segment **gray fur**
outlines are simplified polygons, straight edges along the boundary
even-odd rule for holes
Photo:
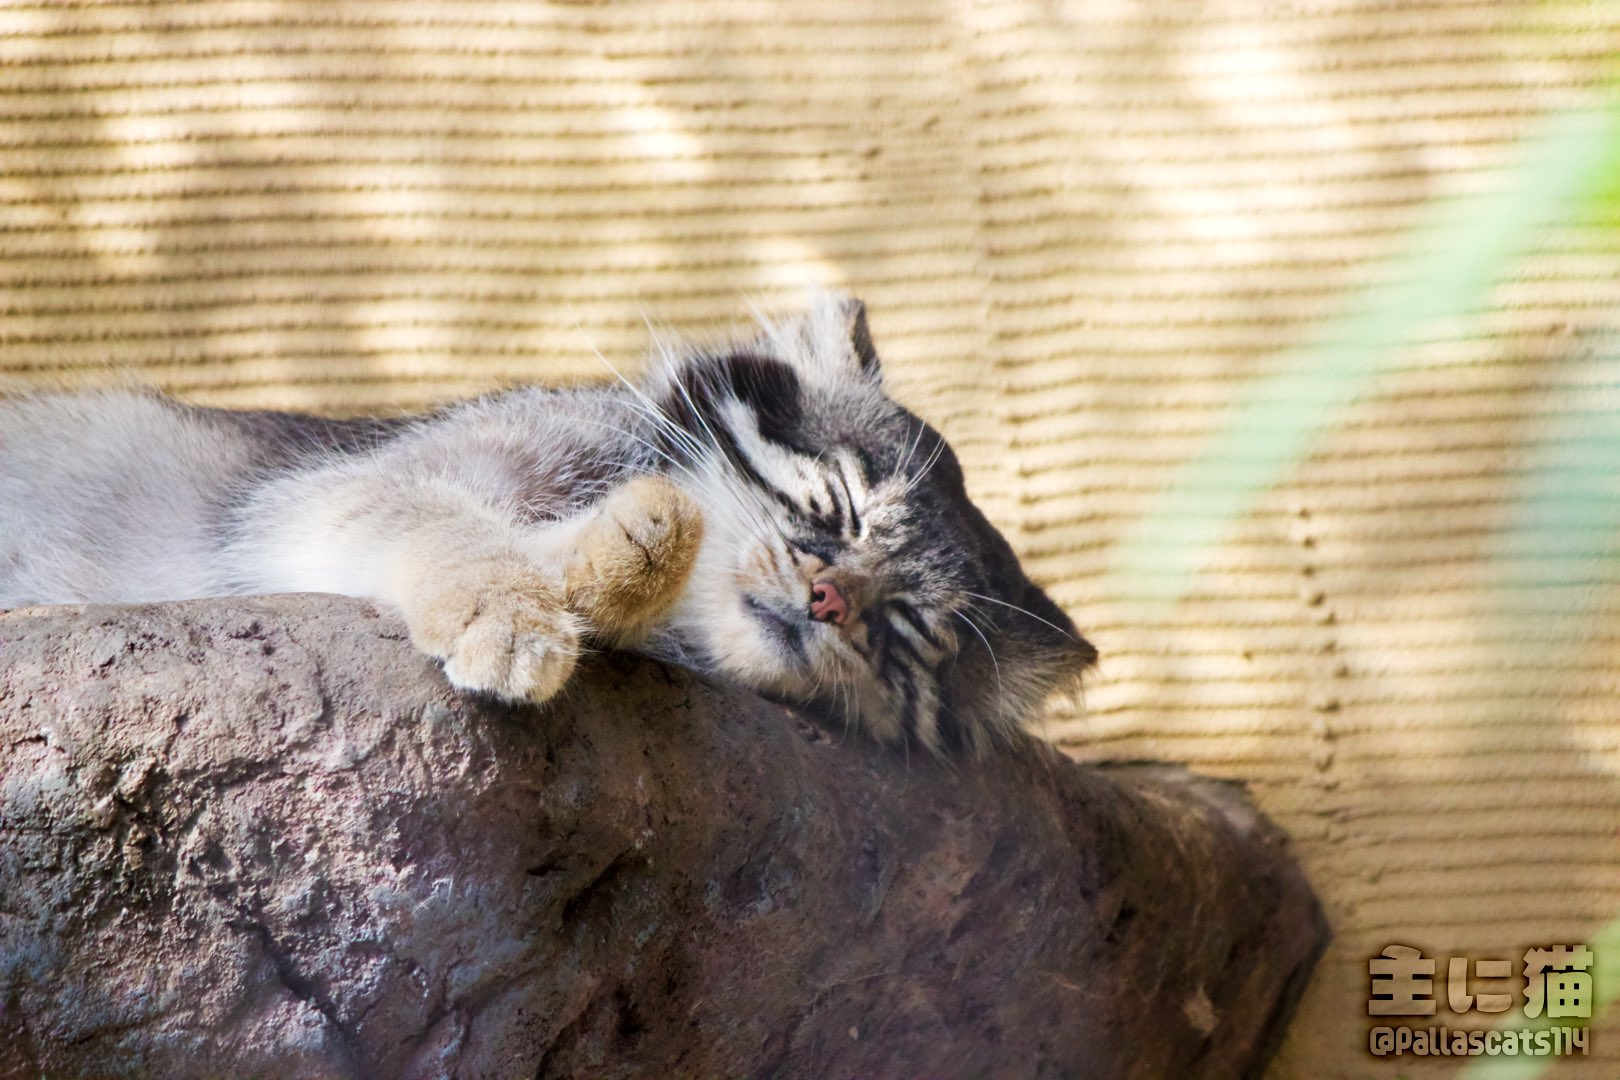
[[[752,340],[665,351],[642,383],[569,390],[527,388],[462,403],[414,419],[334,421],[291,414],[203,409],[144,393],[114,392],[0,401],[0,609],[40,603],[133,602],[288,591],[332,591],[396,602],[401,578],[501,551],[521,551],[541,572],[554,569],[582,516],[626,478],[660,473],[684,489],[703,510],[705,527],[695,569],[677,605],[641,650],[727,677],[761,691],[841,712],[884,740],[979,746],[1025,719],[1052,688],[1076,678],[1096,655],[1061,611],[1023,575],[1008,545],[967,499],[954,457],[935,431],[887,397],[860,303],[827,296],[801,316],[769,324]],[[807,615],[806,582],[831,575],[862,600],[860,626],[834,628]]]

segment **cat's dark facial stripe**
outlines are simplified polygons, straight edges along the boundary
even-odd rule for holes
[[[845,497],[848,514],[850,536],[859,537],[863,532],[863,523],[855,504],[855,499],[843,469],[839,468],[836,472],[836,477]]]
[[[891,623],[888,633],[884,635],[885,646],[896,654],[901,663],[921,663],[923,659],[921,652],[915,644],[902,632],[895,630]]]
[[[936,711],[935,724],[935,736],[939,746],[948,751],[962,750],[967,740],[967,730],[962,718],[948,701],[942,701]],[[955,659],[951,658],[935,667],[933,674],[935,685],[943,689],[950,686],[949,669],[954,666]]]
[[[814,493],[808,495],[807,517],[813,526],[826,532],[843,535],[845,518],[841,508],[828,485],[823,492],[825,500]]]
[[[695,371],[681,375],[681,391],[660,407],[696,445],[712,447],[724,463],[742,473],[743,479],[788,509],[795,506],[791,497],[766,479],[742,450],[734,433],[717,405],[712,380]],[[692,447],[684,441],[665,434],[663,450],[676,460],[687,461],[693,457]]]
[[[860,477],[863,485],[869,488],[876,484],[880,474],[878,459],[872,450],[860,445],[856,445],[852,449],[860,473]]]
[[[716,505],[748,488],[745,500],[762,508],[793,556],[754,584],[755,540],[739,534],[738,571],[781,617],[792,604],[805,623],[791,636],[765,617],[754,635],[779,650],[781,668],[806,667],[801,687],[803,695],[836,712],[847,701],[870,730],[891,735],[899,730],[933,748],[949,740],[977,746],[1021,723],[1050,688],[1077,673],[1094,656],[1064,615],[1024,574],[1010,546],[968,499],[959,461],[937,430],[884,395],[862,309],[822,310],[821,322],[772,328],[746,348],[688,357],[662,388],[665,409],[691,440],[709,449],[708,475],[729,489]],[[810,627],[813,575],[828,565],[858,587],[859,610],[846,624]],[[971,632],[952,620],[971,617]],[[840,318],[845,338],[832,336]]]
[[[918,707],[917,692],[912,672],[908,669],[902,669],[896,679],[900,692],[900,714],[901,726],[908,739],[914,739],[918,732]]]
[[[891,647],[889,639],[891,634],[885,633],[880,636],[881,640],[876,647],[878,658],[879,673],[886,678],[897,678],[908,673],[909,669],[900,653]]]
[[[754,415],[761,437],[795,453],[814,454],[815,448],[803,440],[802,424],[804,416],[803,391],[799,378],[790,366],[780,361],[745,353],[728,356],[722,361],[723,377],[728,384],[733,398],[747,406]]]
[[[821,537],[798,537],[793,542],[793,546],[804,553],[814,556],[827,565],[835,565],[843,548],[842,543]]]
[[[932,647],[937,650],[944,647],[924,621],[916,608],[906,601],[897,599],[890,602],[891,609],[898,615],[920,636]]]
[[[729,401],[746,407],[761,439],[793,455],[814,459],[801,426],[804,416],[801,384],[796,374],[784,363],[745,353],[728,356],[718,361],[715,370],[706,373],[695,369],[680,380],[684,393],[664,407],[688,435],[702,444],[711,445],[750,482],[790,514],[822,532],[840,536],[857,532],[853,497],[842,474],[835,472],[837,483],[843,488],[848,502],[840,502],[831,477],[825,481],[822,493],[810,492],[797,499],[767,478],[762,468],[747,453],[724,405]]]

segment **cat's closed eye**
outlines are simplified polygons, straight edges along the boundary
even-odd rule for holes
[[[816,558],[826,565],[835,564],[843,547],[842,543],[835,539],[802,534],[793,538],[790,543],[798,551]]]

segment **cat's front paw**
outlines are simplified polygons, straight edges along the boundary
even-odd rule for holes
[[[614,490],[595,510],[593,518],[580,533],[564,570],[569,607],[585,617],[599,638],[611,645],[629,645],[641,640],[678,597],[692,571],[703,536],[703,515],[694,501],[670,481],[655,477],[637,477]]]
[[[443,661],[448,681],[459,689],[490,693],[506,700],[543,702],[557,693],[572,674],[580,652],[581,621],[567,610],[561,591],[518,556],[476,560],[450,571],[433,573],[405,612],[412,640],[420,650]]]

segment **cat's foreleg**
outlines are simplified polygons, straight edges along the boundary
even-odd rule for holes
[[[592,639],[611,646],[628,647],[642,643],[678,598],[690,575],[703,535],[703,517],[697,505],[671,481],[651,476],[629,480],[581,516],[534,532],[524,549],[538,562],[560,568],[567,607],[585,619]]]
[[[532,537],[509,508],[457,478],[401,475],[360,464],[284,478],[253,499],[227,555],[252,591],[325,591],[378,599],[402,613],[414,645],[443,662],[448,681],[459,688],[491,693],[505,699],[544,701],[563,687],[575,666],[588,623],[568,606],[562,567],[535,560],[526,549]]]
[[[372,464],[357,463],[281,479],[252,501],[228,555],[252,591],[327,591],[378,599],[401,611],[415,646],[443,662],[452,685],[515,700],[546,701],[567,683],[585,639],[611,646],[633,646],[646,638],[683,590],[702,542],[703,524],[700,508],[671,482],[654,476],[631,479],[574,519],[525,525],[513,508],[463,477],[403,474]]]

